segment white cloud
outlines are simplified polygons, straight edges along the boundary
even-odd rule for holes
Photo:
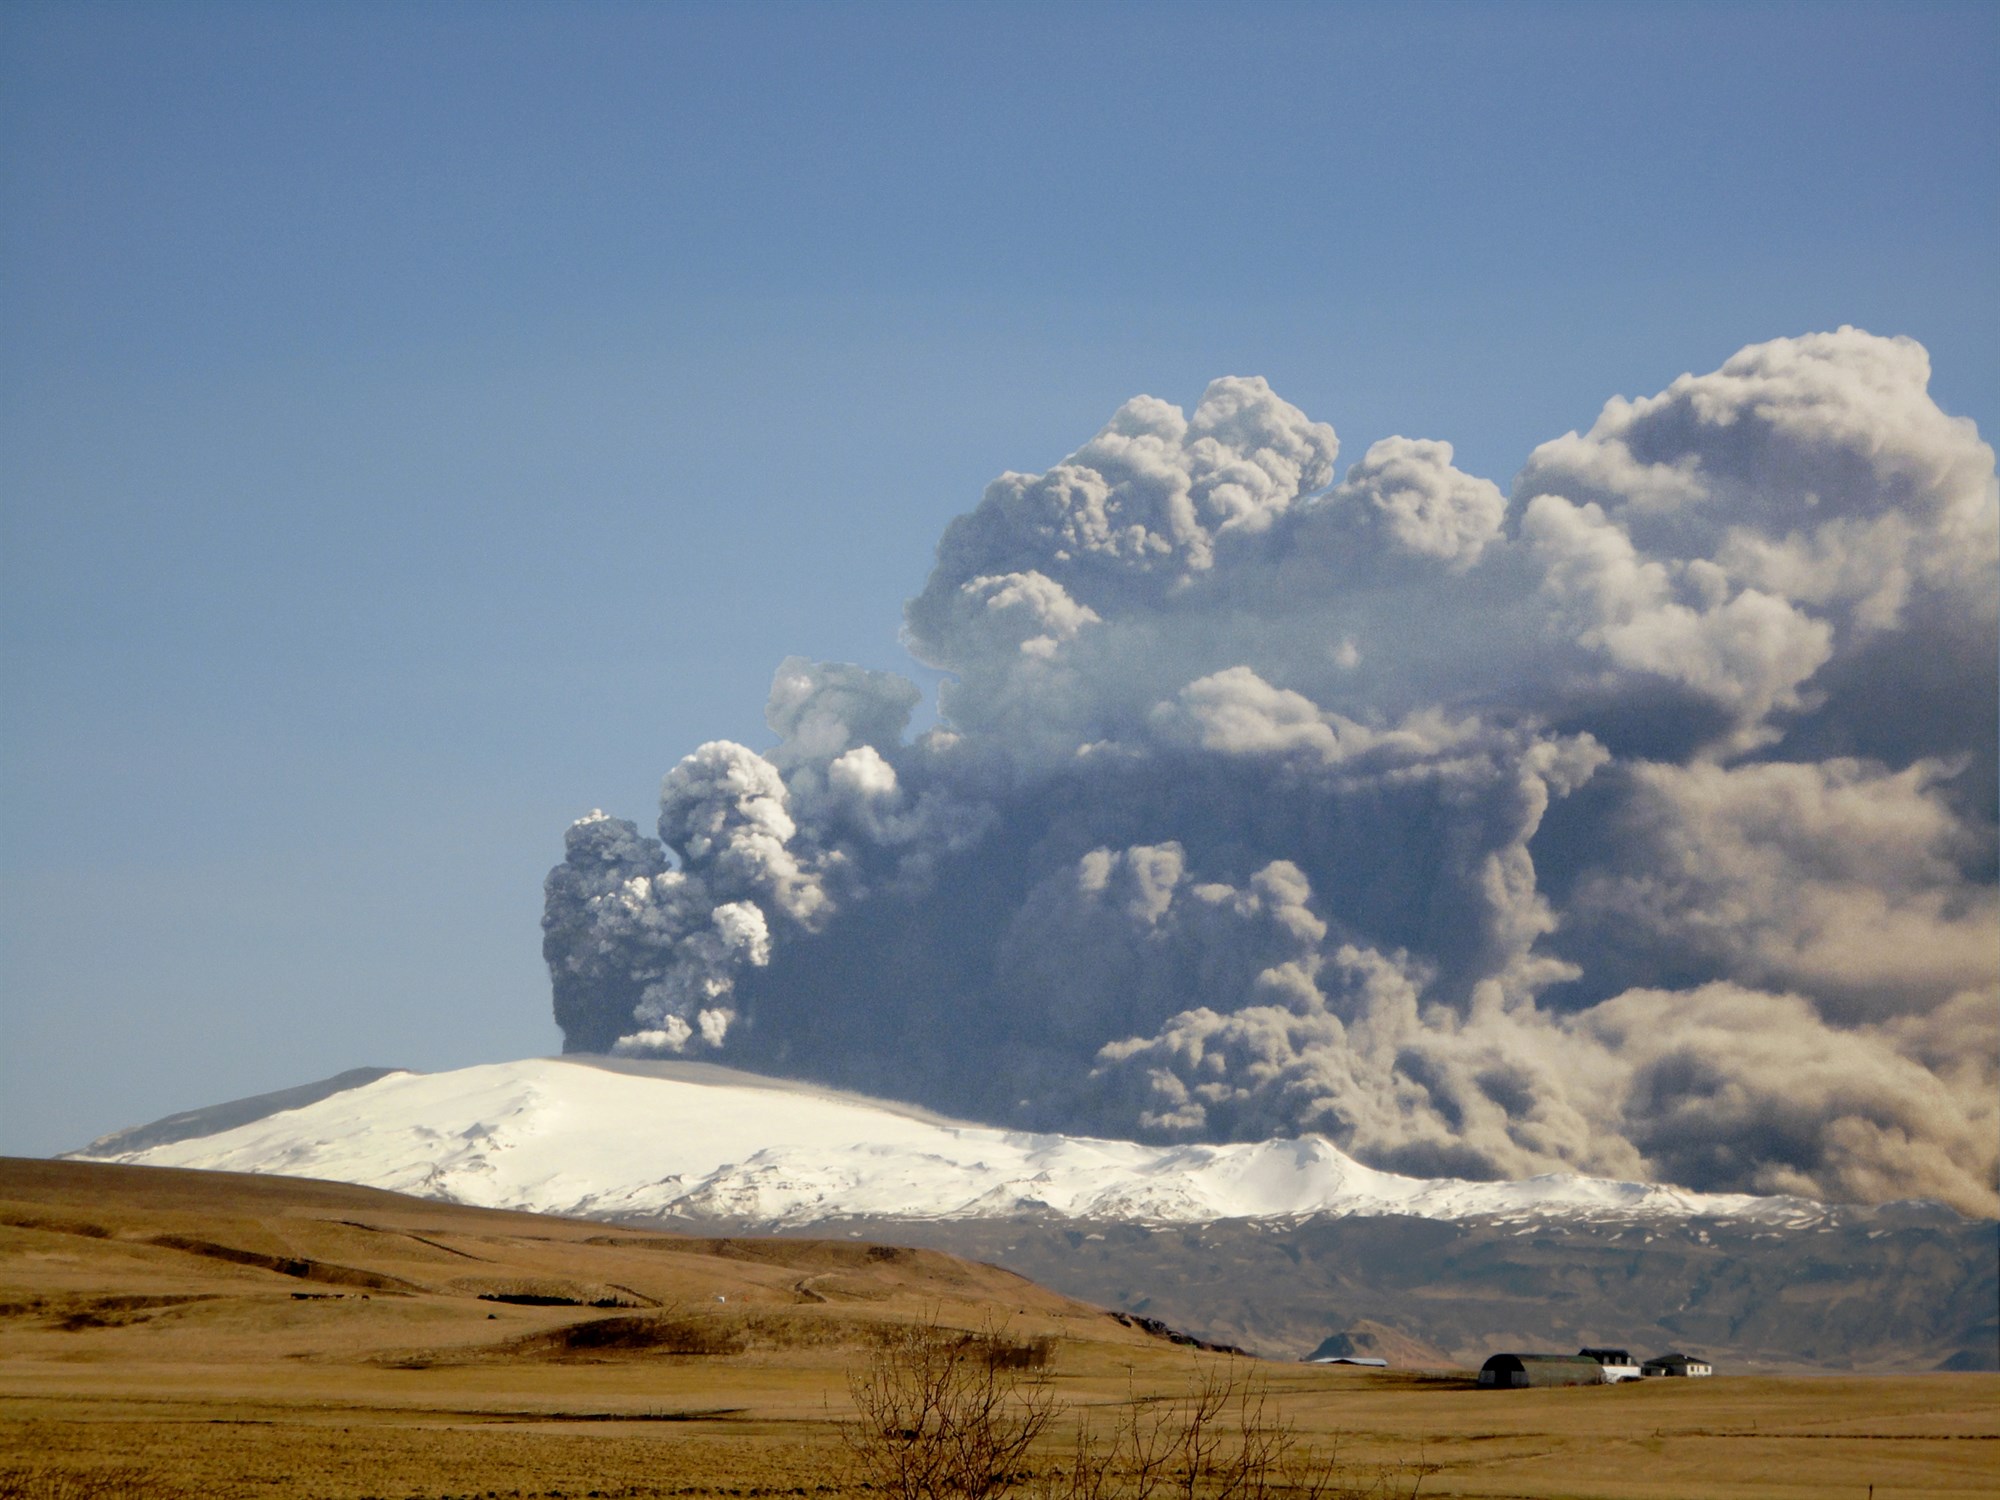
[[[1328,515],[1351,514],[1358,529],[1378,537],[1384,547],[1445,566],[1460,574],[1474,565],[1486,547],[1498,540],[1507,506],[1505,498],[1493,482],[1461,472],[1452,465],[1453,449],[1449,443],[1393,437],[1374,443],[1324,502]]]

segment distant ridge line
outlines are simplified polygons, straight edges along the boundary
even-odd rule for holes
[[[144,1150],[237,1128],[285,1111],[307,1107],[340,1093],[359,1088],[409,1069],[382,1067],[353,1068],[319,1081],[172,1114],[152,1122],[106,1134],[79,1151],[59,1153],[57,1159],[85,1159],[96,1156]]]

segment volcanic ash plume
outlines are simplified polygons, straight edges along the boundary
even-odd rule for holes
[[[2000,1212],[2000,876],[1996,872],[2000,505],[1992,448],[1930,400],[1923,348],[1850,329],[1759,345],[1534,450],[1510,491],[1457,468],[1448,442],[1387,437],[1337,476],[1337,438],[1254,379],[1217,380],[1192,413],[1140,396],[1053,469],[1003,475],[942,536],[933,573],[905,613],[910,649],[947,676],[934,729],[909,737],[919,689],[898,675],[792,657],[778,667],[767,714],[774,745],[703,744],[666,775],[656,839],[599,812],[577,822],[548,885],[544,943],[568,1048],[702,1056],[913,1100],[998,1123],[1156,1139],[1244,1139],[1316,1131],[1382,1168],[1488,1177],[1573,1169],[1722,1189],[1866,1200],[1928,1195],[1981,1214]]]

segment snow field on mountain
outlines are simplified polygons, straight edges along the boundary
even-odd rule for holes
[[[486,1065],[433,1074],[401,1073],[233,1129],[141,1150],[75,1153],[88,1159],[333,1179],[480,1206],[597,1217],[687,1216],[796,1226],[839,1217],[930,1219],[1035,1214],[1162,1223],[1398,1213],[1430,1218],[1702,1216],[1797,1220],[1817,1207],[1797,1200],[1694,1193],[1668,1187],[1554,1175],[1514,1183],[1416,1179],[1367,1169],[1320,1137],[1237,1144],[1155,1147],[1131,1142],[1015,1132],[941,1120],[897,1105],[695,1065],[646,1065],[568,1056]]]

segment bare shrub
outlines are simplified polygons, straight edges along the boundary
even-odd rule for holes
[[[1046,1335],[1021,1340],[989,1331],[971,1336],[975,1346],[975,1353],[997,1369],[1018,1370],[1042,1370],[1050,1363],[1056,1340]]]
[[[849,1381],[858,1419],[842,1430],[859,1482],[893,1500],[994,1500],[1014,1494],[1043,1500],[1416,1500],[1425,1479],[1441,1467],[1421,1460],[1355,1469],[1341,1463],[1336,1445],[1309,1440],[1279,1414],[1266,1382],[1234,1363],[1198,1366],[1179,1395],[1151,1399],[1131,1391],[1108,1422],[1081,1416],[1062,1455],[1030,1469],[1031,1450],[1067,1412],[1040,1375],[1052,1351],[1051,1339],[1015,1340],[989,1329],[979,1334],[942,1327],[934,1320],[898,1328]]]
[[[1441,1467],[1421,1460],[1356,1469],[1341,1462],[1337,1445],[1307,1439],[1278,1414],[1267,1386],[1253,1373],[1232,1365],[1199,1368],[1179,1395],[1162,1399],[1130,1395],[1108,1427],[1081,1421],[1066,1455],[1029,1489],[1034,1500],[1303,1500],[1416,1500],[1424,1479]]]
[[[858,1417],[842,1431],[849,1451],[869,1488],[894,1500],[994,1500],[1013,1489],[1029,1451],[1052,1422],[1056,1403],[1020,1344],[991,1329],[977,1334],[945,1327],[934,1320],[900,1327],[850,1380],[850,1392]],[[1040,1363],[1047,1363],[1047,1341],[1039,1341]]]

